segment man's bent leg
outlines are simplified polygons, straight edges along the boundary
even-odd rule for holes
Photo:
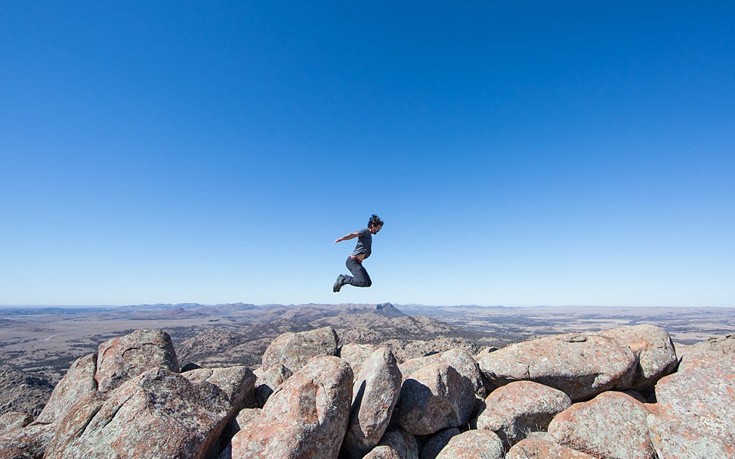
[[[370,287],[372,284],[370,277],[362,264],[357,260],[351,257],[349,257],[346,262],[346,266],[352,274],[352,277],[346,275],[343,281],[344,284],[349,284],[355,287]]]

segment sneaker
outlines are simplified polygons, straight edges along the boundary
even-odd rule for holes
[[[340,274],[335,282],[333,286],[333,292],[339,292],[341,288],[344,283],[345,276]]]

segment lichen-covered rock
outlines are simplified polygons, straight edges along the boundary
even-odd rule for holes
[[[363,362],[368,359],[379,346],[371,344],[364,344],[350,343],[342,346],[339,356],[344,360],[348,362],[353,370],[353,374],[357,377],[359,375]]]
[[[322,328],[298,333],[286,333],[279,336],[269,345],[262,357],[262,367],[265,368],[281,364],[294,373],[303,367],[312,357],[321,356],[336,356],[339,348],[339,339],[335,330],[331,326]]]
[[[253,406],[255,402],[254,397],[254,385],[256,378],[252,371],[246,367],[242,366],[235,366],[233,367],[210,369],[202,368],[192,370],[182,374],[189,380],[194,383],[199,384],[207,382],[216,386],[226,395],[234,415],[243,408]]]
[[[212,453],[212,449],[229,419],[230,403],[226,395],[213,384],[205,383],[194,384],[180,374],[159,368],[148,371],[125,383],[111,393],[105,394],[99,393],[91,394],[72,407],[69,414],[61,420],[46,451],[45,459],[129,458],[152,457],[183,457],[200,458]]]
[[[71,366],[65,375],[59,382],[54,389],[46,405],[35,421],[41,423],[53,423],[57,421],[67,413],[71,406],[81,399],[97,390],[97,383],[95,378],[97,354],[90,354],[76,360]]]
[[[564,392],[574,401],[584,400],[610,389],[616,388],[625,389],[630,387],[636,370],[637,360],[629,347],[607,337],[591,334],[567,334],[542,338],[516,344],[491,352],[483,351],[475,357],[479,367],[491,383],[499,386],[515,381],[530,380],[555,388]]]
[[[12,431],[23,428],[34,420],[28,413],[18,412],[8,412],[0,415],[0,436]]]
[[[609,459],[656,459],[656,453],[649,437],[646,419],[648,412],[644,405],[633,398],[621,392],[606,392],[587,402],[577,403],[555,417],[549,425],[548,431],[557,443],[594,456]]]
[[[669,424],[684,426],[693,442],[705,441],[709,438],[713,438],[725,445],[735,445],[735,380],[735,354],[725,354],[718,352],[699,352],[684,355],[679,371],[659,380],[655,387],[656,399],[656,413],[662,420],[661,426]],[[657,430],[660,438],[667,438],[667,431],[679,431],[679,428],[670,429],[662,428]]]
[[[559,444],[539,438],[528,437],[513,446],[508,452],[505,459],[596,459],[595,457]]]
[[[429,364],[421,367],[406,378],[403,383],[397,409],[397,421],[404,430],[415,435],[431,435],[443,429],[465,425],[476,410],[477,402],[475,395],[475,382],[462,373],[449,362],[442,359],[435,359]]]
[[[691,429],[688,422],[682,419],[677,419],[652,413],[648,415],[647,420],[649,434],[655,450],[659,458],[735,458],[735,444],[726,442],[719,438]]]
[[[362,458],[364,459],[418,459],[418,443],[413,435],[400,429],[397,429],[386,434],[381,442]]]
[[[622,344],[627,345],[636,357],[638,364],[633,381],[631,383],[631,388],[637,389],[651,387],[658,379],[672,372],[678,363],[674,346],[668,334],[662,328],[652,325],[645,324],[633,326],[624,326],[599,332],[598,335],[611,338]]]
[[[161,330],[137,330],[125,336],[113,338],[101,344],[98,350],[97,368],[95,378],[100,392],[110,391],[126,381],[152,369],[161,368],[175,372],[179,371],[178,361],[170,336]]]
[[[503,459],[505,452],[502,442],[498,436],[493,432],[486,430],[470,430],[452,437],[447,444],[436,457],[436,459]]]
[[[523,439],[531,432],[545,431],[553,417],[571,406],[571,400],[564,392],[532,381],[516,381],[501,387],[492,392],[485,400],[486,408],[477,419],[477,428],[490,430],[498,434],[506,447],[511,446]]]
[[[47,424],[32,424],[19,428],[15,428],[0,435],[0,459],[40,459],[44,457],[44,451],[51,440],[54,432],[54,426]]]
[[[255,395],[256,405],[260,407],[264,406],[271,394],[286,380],[292,376],[292,372],[282,364],[279,364],[265,368],[261,367],[254,372],[256,376],[255,391]]]
[[[483,400],[487,395],[487,390],[479,367],[472,354],[464,348],[454,348],[442,352],[418,358],[408,360],[399,364],[405,379],[416,371],[426,366],[440,364],[449,365],[456,369],[462,376],[472,382],[475,394]]]
[[[348,457],[361,458],[375,446],[379,443],[388,426],[401,389],[402,376],[394,356],[388,348],[384,347],[376,350],[363,363],[361,372],[355,379],[353,390],[353,398],[349,425],[343,444],[343,451]]]
[[[348,364],[335,356],[323,356],[314,358],[287,380],[272,394],[258,416],[246,422],[232,439],[230,452],[233,459],[256,458],[279,459],[337,458],[348,425],[352,395],[353,373]]]

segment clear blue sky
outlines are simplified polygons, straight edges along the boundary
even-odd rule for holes
[[[511,2],[489,1],[439,2],[248,2],[59,2],[2,0],[0,10],[0,304],[129,304],[162,302],[339,303],[381,302],[438,304],[735,306],[735,2]],[[387,222],[366,265],[374,287],[330,292],[355,241],[334,244],[335,238],[363,227],[373,211]]]

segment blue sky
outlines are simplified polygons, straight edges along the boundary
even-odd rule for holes
[[[731,2],[436,2],[3,2],[0,14],[0,304],[110,305],[166,302],[333,303],[381,302],[438,304],[735,306],[735,5]],[[333,244],[336,238],[362,227],[374,211],[387,222],[366,265],[375,285],[368,289],[330,289],[355,241]]]

